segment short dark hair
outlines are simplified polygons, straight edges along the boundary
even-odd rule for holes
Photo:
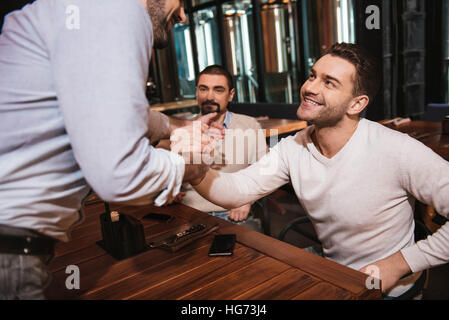
[[[228,70],[226,70],[223,66],[219,65],[210,65],[204,69],[200,72],[197,78],[197,82],[201,75],[205,74],[222,75],[226,77],[228,84],[229,90],[232,90],[234,87],[233,83],[233,79],[231,75]]]
[[[380,65],[378,60],[373,56],[364,48],[358,44],[342,43],[334,43],[323,55],[329,54],[346,60],[354,65],[356,72],[354,82],[354,94],[355,96],[363,94],[367,95],[372,103],[380,87],[381,79]]]

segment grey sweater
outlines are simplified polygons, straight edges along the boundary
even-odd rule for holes
[[[83,218],[78,212],[82,201],[91,187],[103,200],[136,204],[154,203],[160,205],[179,192],[184,172],[184,160],[176,154],[151,147],[150,138],[165,136],[168,126],[166,117],[149,111],[145,88],[152,49],[152,24],[146,9],[139,0],[39,0],[7,16],[0,37],[0,224],[33,229],[61,240],[69,240],[69,230]]]

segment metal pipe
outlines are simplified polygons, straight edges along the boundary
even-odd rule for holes
[[[444,52],[444,58],[445,60],[449,60],[449,0],[444,0],[443,9],[443,34],[444,38],[443,42]]]
[[[235,12],[231,14],[225,14],[223,18],[224,37],[225,45],[224,45],[226,53],[226,64],[229,71],[233,76],[238,77],[240,74],[240,68],[239,64],[240,58],[236,56],[240,53],[240,45],[238,39],[238,30],[237,26],[238,22]]]
[[[264,67],[265,55],[263,51],[262,25],[260,17],[261,14],[260,5],[257,0],[251,0],[253,11],[253,17],[255,45],[258,54],[255,55],[256,60],[257,72],[257,81],[258,85],[257,92],[257,101],[262,102],[266,102],[267,100],[265,88],[266,81],[265,80],[264,71],[263,73]]]
[[[444,79],[445,101],[449,104],[449,0],[444,0],[443,5],[443,42],[443,56],[444,64],[443,62],[444,70]]]
[[[186,11],[189,23],[189,28],[191,43],[192,49],[192,53],[194,57],[198,57],[197,44],[197,40],[195,34],[195,23],[192,11],[191,1],[186,1]],[[196,75],[200,72],[199,67],[198,59],[194,59],[194,69],[195,75]]]

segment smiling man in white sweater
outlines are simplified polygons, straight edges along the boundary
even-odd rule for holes
[[[204,179],[194,182],[195,188],[202,196],[223,207],[229,208],[236,207],[263,197],[290,181],[301,204],[309,216],[321,242],[324,256],[339,263],[367,273],[370,265],[377,265],[384,294],[393,297],[400,295],[411,287],[422,270],[449,262],[449,223],[445,224],[441,229],[425,240],[414,243],[414,209],[415,199],[433,206],[441,214],[447,217],[449,213],[449,163],[418,141],[406,135],[387,128],[375,122],[360,118],[360,114],[374,97],[380,83],[376,63],[357,45],[343,43],[332,46],[324,56],[316,62],[301,90],[302,102],[297,113],[299,118],[309,121],[312,125],[293,136],[283,139],[260,161],[236,173],[225,173],[209,170]]]

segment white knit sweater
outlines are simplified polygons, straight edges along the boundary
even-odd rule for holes
[[[236,173],[221,173],[211,170],[203,181],[196,188],[204,197],[223,207],[237,207],[267,195],[282,185],[290,181],[301,204],[309,215],[321,242],[326,257],[357,270],[373,262],[401,251],[412,271],[417,272],[449,261],[449,222],[427,239],[414,244],[414,224],[413,215],[415,199],[432,206],[441,214],[447,217],[449,213],[449,163],[420,142],[404,134],[387,128],[375,122],[362,119],[353,135],[343,148],[331,159],[325,157],[317,150],[310,137],[315,127],[309,127],[293,136],[283,139],[260,161]]]

